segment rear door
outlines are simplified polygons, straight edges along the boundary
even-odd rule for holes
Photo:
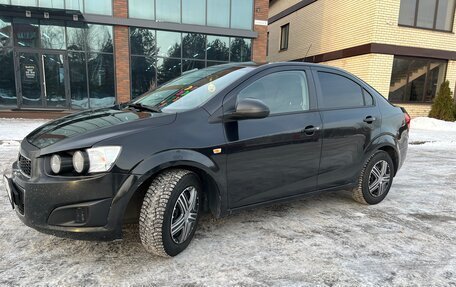
[[[261,72],[237,88],[224,99],[224,112],[229,113],[235,108],[236,102],[245,98],[255,98],[264,102],[269,108],[271,112],[267,118],[242,120],[224,123],[227,140],[227,177],[229,204],[230,209],[296,195],[315,190],[316,188],[321,146],[320,133],[321,119],[316,107],[315,89],[310,70],[302,66],[297,66],[272,68]]]
[[[364,160],[364,152],[372,140],[380,133],[381,121],[381,115],[372,96],[362,87],[362,83],[355,77],[337,70],[320,68],[312,68],[317,87],[318,103],[323,122],[322,139],[322,150],[320,168],[318,178],[318,189],[324,189],[351,184],[358,176]]]

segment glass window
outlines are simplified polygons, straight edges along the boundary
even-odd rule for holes
[[[41,27],[40,25],[41,41],[41,46],[42,48],[53,49],[66,49],[65,30],[65,28],[61,22],[62,26],[52,25],[55,23],[49,23],[47,24],[42,22]]]
[[[12,50],[0,49],[0,67],[2,67],[0,70],[0,106],[7,106],[12,105],[16,106],[17,104],[16,92],[15,83],[15,77],[13,61],[13,55]]]
[[[157,31],[157,51],[159,56],[180,58],[181,56],[181,33],[173,32],[161,31]]]
[[[11,5],[23,6],[27,6],[36,7],[37,5],[37,0],[11,0]]]
[[[246,29],[251,30],[253,22],[253,0],[231,0],[231,28]]]
[[[455,0],[439,0],[439,4],[437,14],[436,25],[436,29],[451,31],[452,29],[455,7]]]
[[[158,84],[159,85],[163,84],[181,75],[181,60],[179,59],[163,58],[158,58],[157,72],[158,72],[157,78]]]
[[[154,58],[133,56],[131,59],[131,90],[132,98],[135,98],[150,90],[157,88],[156,75],[156,61]]]
[[[199,70],[205,68],[205,63],[204,61],[192,60],[183,60],[182,63],[182,72],[184,72],[189,71],[197,69]]]
[[[129,6],[128,10],[130,19],[131,18],[143,19],[154,20],[155,18],[155,4],[154,0],[129,0],[128,2]]]
[[[185,34],[185,33],[181,36],[183,36],[182,44],[183,48],[183,58],[205,59],[206,49],[206,36],[202,34],[195,34],[191,33]]]
[[[208,36],[207,39],[208,44],[207,45],[207,60],[228,61],[229,59],[229,38],[227,37],[215,36]]]
[[[8,18],[0,18],[0,48],[1,48],[13,45],[12,44],[12,40],[11,36],[12,32],[11,23]]]
[[[305,111],[309,109],[309,97],[307,81],[305,73],[302,71],[285,71],[267,75],[254,82],[242,90],[238,95],[238,101],[247,98],[252,98],[262,100],[269,108],[271,114]]]
[[[39,7],[51,8],[60,9],[64,9],[64,0],[39,0]]]
[[[113,54],[102,54],[90,53],[88,61],[88,77],[89,81],[90,103],[91,108],[105,107],[112,106],[115,102],[114,68],[113,59]]]
[[[431,102],[436,95],[438,88],[445,79],[447,63],[448,62],[431,59],[406,57],[394,57],[393,67],[390,84],[389,99],[393,102]]]
[[[89,108],[89,102],[87,90],[86,60],[85,53],[77,52],[68,52],[69,66],[69,70],[71,90],[71,108],[76,109],[85,109]]]
[[[437,0],[428,0],[424,1],[419,1],[417,20],[417,26],[427,28],[433,28],[434,26],[435,11],[436,7]]]
[[[356,83],[346,77],[331,73],[322,72],[318,72],[321,90],[322,91],[323,103],[321,103],[321,108],[342,108],[357,107],[364,106],[364,101],[361,87]]]
[[[73,27],[67,27],[67,49],[70,50],[84,51],[86,48],[87,31],[83,28]]]
[[[95,0],[97,1],[90,0],[86,0],[84,3],[84,7],[85,13],[91,14],[112,15],[112,0]]]
[[[287,24],[282,26],[281,27],[281,31],[280,46],[280,50],[284,50],[288,49],[289,35],[289,24]]]
[[[180,20],[181,8],[180,6],[181,0],[156,0],[156,19],[161,21],[178,23],[182,22]]]
[[[373,106],[374,104],[373,96],[366,90],[364,88],[363,91],[365,101],[365,105],[368,106]]]
[[[84,8],[83,1],[84,0],[65,0],[65,6],[67,10],[75,10],[83,12],[83,6]]]
[[[250,61],[251,59],[251,39],[237,38],[232,38],[231,41],[231,47],[230,51],[231,55],[230,57],[230,61],[235,62],[241,62]]]
[[[8,4],[6,5],[10,4],[10,0],[0,0],[0,4]]]
[[[184,74],[180,77],[147,94],[135,101],[144,105],[161,108],[165,112],[174,112],[187,110],[195,108],[203,104],[216,95],[220,91],[221,91],[234,81],[248,73],[253,68],[244,68],[225,65],[189,72]]]
[[[401,0],[400,7],[399,24],[411,26],[414,26],[415,24],[416,2],[416,0]]]
[[[112,26],[96,25],[89,24],[89,27],[87,37],[87,44],[90,51],[96,51],[108,53],[113,53],[113,31]]]
[[[15,45],[21,47],[28,47],[39,48],[39,39],[40,39],[38,22],[36,20],[22,19],[14,19],[13,24],[14,28],[13,29],[14,33]]]
[[[207,25],[210,26],[229,28],[230,22],[230,0],[207,0]]]
[[[136,55],[156,56],[157,52],[155,30],[144,29],[140,28],[130,28],[130,44],[131,54]]]
[[[206,0],[183,0],[182,3],[182,23],[200,25],[205,25],[206,23]]]
[[[207,61],[206,66],[209,67],[219,65],[226,64],[226,62],[212,61]]]
[[[404,25],[437,30],[452,31],[453,22],[455,10],[455,0],[401,0],[399,20],[399,24]]]

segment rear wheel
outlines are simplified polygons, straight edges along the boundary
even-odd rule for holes
[[[146,250],[154,254],[165,257],[177,255],[187,247],[193,238],[200,215],[201,198],[201,184],[197,175],[187,170],[177,169],[175,170],[169,170],[159,175],[152,181],[144,199],[140,214],[139,231],[141,241]]]
[[[394,166],[391,158],[388,153],[382,151],[378,151],[366,161],[364,165],[358,181],[358,186],[353,191],[353,199],[363,204],[371,204],[371,205],[380,203],[387,195],[392,185],[394,172]]]

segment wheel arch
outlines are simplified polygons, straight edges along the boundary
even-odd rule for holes
[[[386,152],[391,158],[393,162],[394,166],[394,177],[399,169],[400,159],[400,155],[397,141],[393,135],[389,134],[383,134],[372,141],[367,150],[366,155],[366,159],[376,152],[380,150]]]

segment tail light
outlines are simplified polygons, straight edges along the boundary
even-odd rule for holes
[[[405,109],[403,109],[403,110],[405,117],[405,121],[407,125],[407,126],[410,130],[411,118],[410,116]]]

